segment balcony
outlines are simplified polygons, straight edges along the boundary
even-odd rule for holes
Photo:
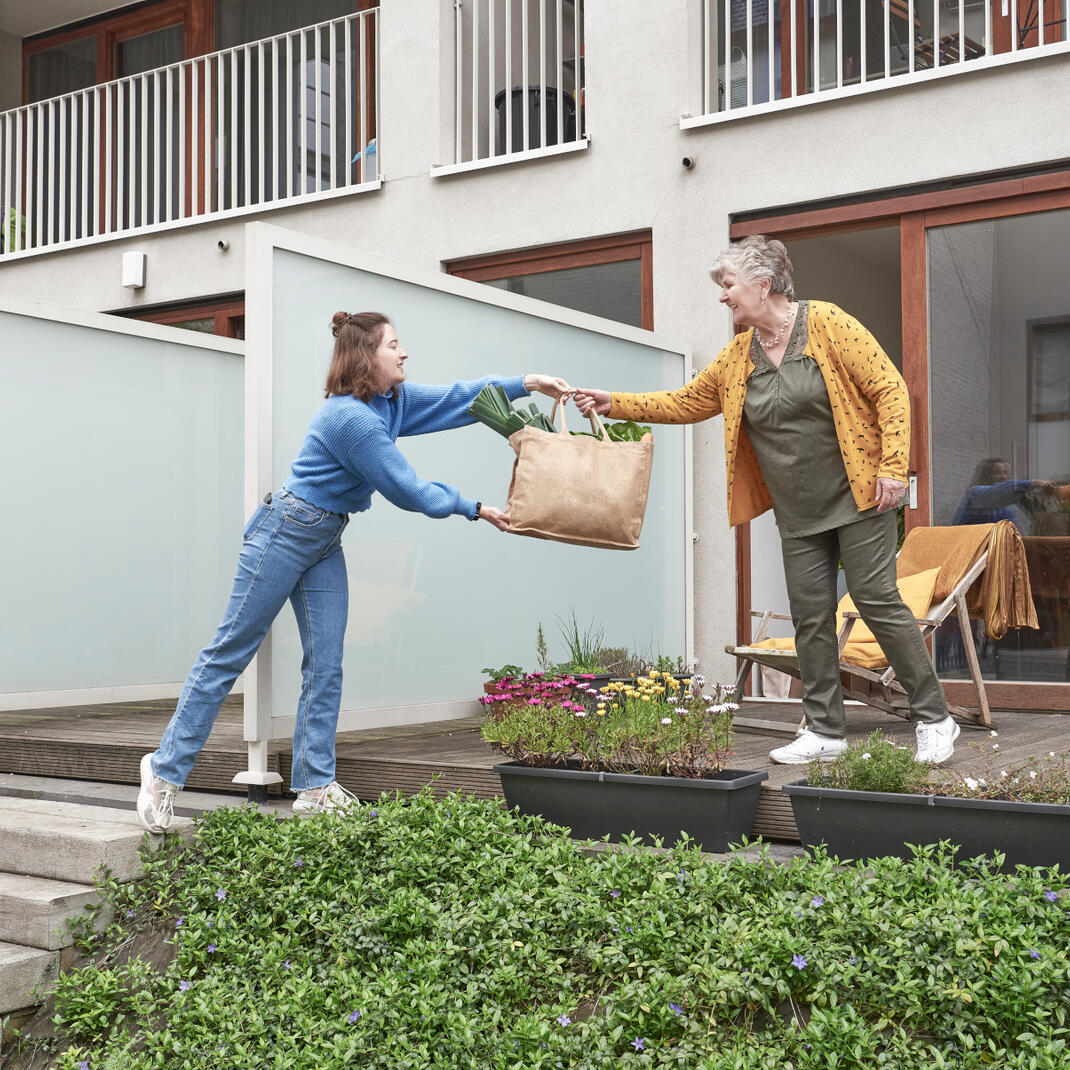
[[[458,0],[454,6],[454,130],[453,161],[432,167],[432,175],[446,175],[586,148],[584,115],[583,0]]]
[[[0,261],[77,244],[358,192],[379,186],[378,103],[378,11],[373,9],[0,113]]]
[[[971,71],[1068,51],[1068,6],[1063,0],[703,0],[703,114],[682,116],[680,125],[684,129]]]

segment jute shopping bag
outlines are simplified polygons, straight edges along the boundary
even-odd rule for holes
[[[507,504],[511,533],[587,546],[624,550],[637,549],[646,506],[653,458],[653,441],[617,442],[610,440],[597,416],[591,413],[591,427],[597,437],[570,435],[565,424],[564,406],[560,406],[560,434],[528,427],[513,434],[508,440],[516,453]],[[550,420],[554,420],[559,407],[556,403]]]

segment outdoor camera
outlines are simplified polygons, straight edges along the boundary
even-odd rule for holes
[[[228,240],[224,239],[220,239],[217,243],[218,249],[222,252],[226,252],[230,249],[230,244]]]
[[[685,169],[691,169],[695,166],[696,158],[690,155],[685,155],[682,159],[682,164]]]

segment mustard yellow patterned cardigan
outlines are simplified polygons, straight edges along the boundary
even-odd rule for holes
[[[907,480],[910,432],[909,400],[904,380],[868,330],[831,302],[809,301],[807,354],[818,364],[828,391],[836,432],[853,496],[860,511],[875,504],[877,477]],[[754,367],[750,354],[753,329],[737,335],[702,372],[679,390],[643,393],[612,393],[611,418],[675,424],[697,422],[724,413],[728,513],[731,526],[747,522],[772,507],[769,493],[742,421],[747,379]]]

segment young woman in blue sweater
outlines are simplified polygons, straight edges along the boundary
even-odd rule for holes
[[[564,380],[544,375],[496,376],[441,387],[406,383],[404,363],[408,357],[388,319],[379,313],[338,313],[333,318],[334,352],[326,383],[326,400],[316,414],[282,489],[268,494],[246,525],[234,588],[214,638],[197,656],[158,749],[142,758],[138,814],[143,825],[154,834],[165,831],[173,822],[173,803],[208,736],[223,700],[252,658],[287,599],[293,606],[303,647],[302,686],[293,740],[292,788],[296,793],[295,814],[349,806],[353,797],[335,781],[335,734],[341,697],[343,641],[348,612],[348,583],[340,538],[351,514],[369,509],[375,491],[400,508],[438,518],[454,515],[485,520],[507,532],[510,518],[503,511],[465,497],[451,485],[421,480],[395,445],[397,437],[445,430],[473,423],[466,410],[487,383],[500,383],[511,400],[537,390],[557,400],[573,392]]]

